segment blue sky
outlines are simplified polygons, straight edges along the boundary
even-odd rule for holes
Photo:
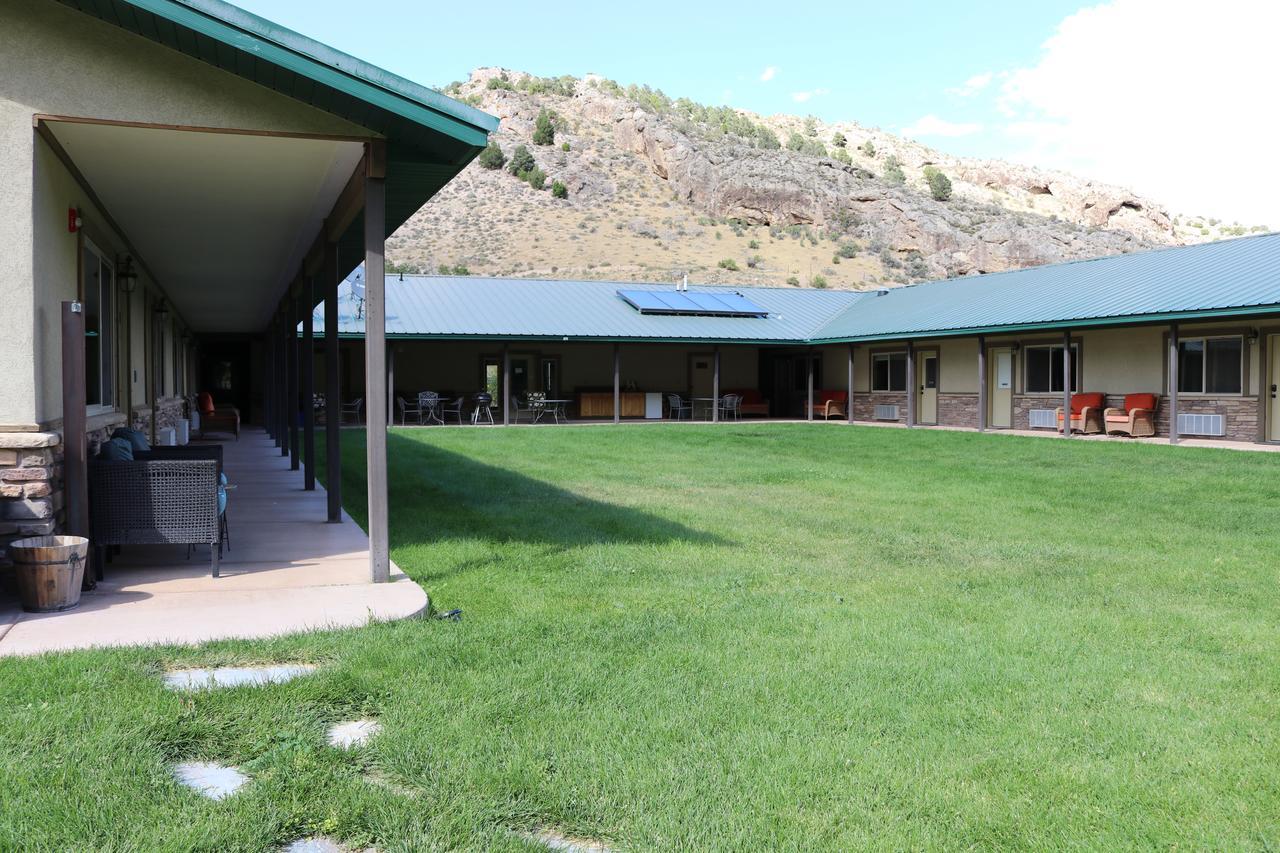
[[[1280,184],[1252,190],[1217,177],[1188,175],[1187,161],[1206,149],[1239,148],[1238,160],[1272,160],[1277,119],[1256,107],[1280,73],[1275,50],[1264,35],[1280,26],[1280,4],[1258,0],[1120,0],[1091,4],[1061,0],[815,2],[799,6],[657,0],[646,3],[430,3],[408,0],[237,0],[237,5],[420,83],[442,86],[481,65],[497,65],[542,75],[598,73],[625,83],[644,83],[706,103],[726,103],[755,112],[813,114],[825,120],[847,119],[909,135],[951,154],[1015,159],[1131,186],[1176,211],[1280,226]],[[1268,140],[1251,149],[1248,138]]]

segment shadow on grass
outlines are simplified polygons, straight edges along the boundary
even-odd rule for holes
[[[390,530],[392,548],[452,541],[478,541],[548,545],[555,551],[592,544],[663,544],[677,541],[700,544],[731,544],[723,538],[641,510],[592,499],[496,465],[479,462],[467,456],[391,433],[388,437]],[[346,508],[363,525],[366,519],[363,441],[344,447],[343,497]]]

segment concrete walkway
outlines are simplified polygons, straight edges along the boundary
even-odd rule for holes
[[[128,546],[105,568],[105,579],[72,610],[53,614],[25,614],[11,594],[0,591],[0,656],[23,655],[76,648],[164,643],[192,644],[221,638],[258,638],[313,629],[347,627],[411,617],[426,610],[427,594],[393,565],[390,584],[369,583],[368,538],[344,512],[342,524],[326,524],[326,493],[318,484],[315,492],[304,492],[302,472],[289,470],[289,463],[261,430],[247,429],[239,440],[224,443],[226,473],[236,489],[230,493],[228,512],[232,550],[224,552],[220,578],[211,578],[207,548],[201,547],[187,560],[185,546]]]

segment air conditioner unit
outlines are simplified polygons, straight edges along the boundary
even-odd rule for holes
[[[1177,430],[1179,434],[1209,436],[1225,436],[1225,416],[1217,413],[1179,413],[1177,417]]]
[[[874,419],[879,420],[894,421],[899,420],[899,406],[895,404],[877,404],[874,408]]]
[[[157,445],[162,446],[176,446],[176,430],[172,427],[158,428],[156,432],[157,438]]]
[[[1029,428],[1046,428],[1057,429],[1058,425],[1057,418],[1056,409],[1031,409],[1029,412]]]

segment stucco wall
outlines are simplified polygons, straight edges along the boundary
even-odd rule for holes
[[[42,114],[166,124],[330,134],[369,135],[365,129],[48,0],[25,0],[0,4],[0,301],[11,320],[0,339],[0,375],[6,377],[0,393],[0,426],[33,425],[60,417],[60,366],[52,355],[58,348],[57,303],[75,294],[75,242],[66,229],[66,209],[73,204],[89,207],[81,191],[67,186],[65,171],[51,165],[52,155],[38,143],[32,117]]]

